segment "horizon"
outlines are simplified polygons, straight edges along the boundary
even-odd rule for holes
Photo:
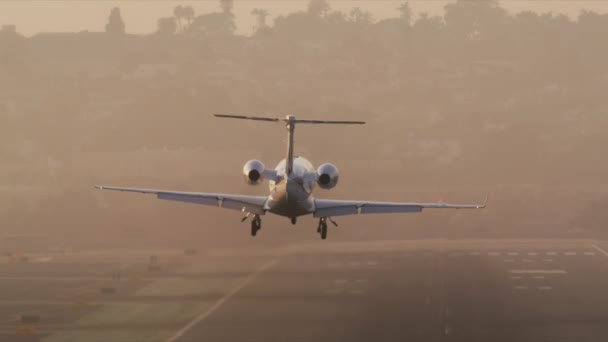
[[[212,0],[190,1],[158,1],[110,0],[79,2],[63,0],[53,1],[34,0],[25,2],[21,1],[3,1],[0,13],[0,25],[15,25],[17,32],[28,37],[44,32],[103,32],[111,8],[119,7],[126,26],[126,32],[132,34],[146,34],[156,32],[156,21],[162,17],[172,16],[174,6],[182,5],[191,5],[197,14],[207,13],[219,11],[218,1]],[[279,1],[265,0],[241,1],[235,0],[234,11],[237,26],[236,35],[251,35],[256,20],[250,13],[253,8],[263,8],[269,11],[268,23],[272,26],[276,17],[306,9],[307,1]],[[552,12],[558,14],[565,14],[574,20],[582,10],[590,10],[600,13],[608,13],[608,2],[584,0],[578,1],[543,0],[539,1],[499,1],[499,5],[512,13],[516,13],[529,10],[539,13]],[[371,12],[375,21],[398,16],[397,6],[405,1],[400,0],[329,0],[332,9],[346,12],[355,7]],[[455,1],[437,0],[416,0],[409,1],[416,19],[421,12],[426,12],[432,15],[443,15],[445,4]],[[146,15],[139,14],[145,3]],[[66,10],[73,12],[69,17],[65,17]]]

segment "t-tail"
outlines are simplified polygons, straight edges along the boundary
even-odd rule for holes
[[[295,127],[297,123],[306,124],[365,124],[365,121],[352,121],[330,120],[310,120],[296,119],[294,115],[289,115],[284,118],[276,118],[266,117],[250,116],[219,114],[214,114],[215,117],[222,118],[238,119],[273,122],[285,122],[286,124],[288,136],[287,143],[286,170],[285,171],[287,177],[293,172],[294,154],[294,139]]]

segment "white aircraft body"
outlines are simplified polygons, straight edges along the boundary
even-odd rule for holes
[[[318,232],[323,240],[327,237],[327,220],[338,226],[331,217],[347,215],[382,213],[403,213],[420,212],[426,208],[476,209],[485,208],[485,203],[481,205],[466,205],[435,203],[409,203],[316,199],[311,195],[315,184],[324,189],[332,189],[337,185],[339,176],[338,170],[333,164],[327,163],[320,165],[316,170],[308,160],[294,155],[294,133],[296,124],[362,124],[366,122],[352,121],[300,120],[289,114],[286,119],[232,115],[216,114],[215,117],[286,123],[288,133],[287,156],[273,169],[267,169],[261,161],[251,160],[244,165],[243,172],[246,182],[252,185],[259,184],[265,179],[269,180],[270,194],[266,196],[233,195],[229,194],[172,191],[110,186],[95,186],[99,189],[143,193],[156,195],[159,199],[186,202],[242,211],[246,214],[242,222],[251,216],[251,233],[254,237],[261,228],[261,216],[268,212],[290,218],[295,225],[297,217],[310,214],[319,219]]]

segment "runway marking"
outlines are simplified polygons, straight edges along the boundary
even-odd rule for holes
[[[364,293],[364,291],[362,290],[351,290],[350,289],[349,294],[356,295],[360,295]]]
[[[578,253],[574,252],[565,252],[564,255],[569,256],[574,256]]]
[[[538,275],[531,277],[534,279],[538,279],[540,280],[545,279],[545,276],[543,275]]]
[[[532,259],[523,259],[522,261],[525,263],[531,263],[535,261]]]
[[[550,251],[552,252],[546,252],[545,254],[548,256],[556,256],[557,254],[557,252],[556,252]]]
[[[548,291],[552,290],[552,287],[550,286],[542,286],[538,287],[538,290],[544,291]]]
[[[596,255],[595,252],[584,252],[585,255],[590,256],[594,256]]]
[[[605,250],[594,244],[591,244],[591,248],[592,247],[605,256],[608,257],[608,252],[605,251]]]
[[[517,256],[520,254],[517,252],[508,252],[507,254],[510,256]]]
[[[503,262],[507,263],[514,262],[514,259],[503,259]]]
[[[543,262],[553,262],[553,259],[543,259]]]
[[[520,280],[524,278],[521,276],[510,276],[510,279],[515,280]]]
[[[481,253],[477,251],[472,251],[474,252],[469,252],[469,255],[472,256],[479,256]]]
[[[536,256],[539,254],[536,252],[528,252],[527,255],[532,256]]]
[[[516,286],[514,287],[513,288],[513,289],[518,290],[526,290],[529,288],[526,286]]]
[[[378,262],[374,261],[369,261],[368,260],[367,265],[369,265],[373,266],[378,264]]]
[[[211,307],[207,310],[196,317],[173,335],[166,340],[166,342],[172,342],[176,341],[180,338],[192,328],[197,324],[203,321],[219,308],[227,301],[245,287],[259,275],[270,268],[276,265],[278,261],[276,258],[262,265],[262,266],[257,269],[238,285],[234,288],[228,293],[220,299]]]
[[[566,274],[567,272],[566,270],[562,269],[512,269],[508,272],[514,274]]]
[[[498,252],[488,252],[487,255],[492,256],[500,256],[500,253]]]

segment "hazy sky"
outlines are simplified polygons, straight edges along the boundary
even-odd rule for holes
[[[173,8],[177,5],[191,5],[197,13],[219,11],[218,0],[181,1],[153,0],[74,0],[70,1],[62,0],[0,0],[0,24],[16,24],[19,32],[28,36],[41,31],[103,31],[110,8],[120,6],[128,33],[142,33],[153,32],[156,27],[156,20],[160,17],[172,15]],[[511,11],[531,10],[544,12],[553,11],[576,17],[582,8],[592,9],[602,13],[608,13],[608,0],[502,0],[500,5]],[[250,13],[253,8],[265,8],[271,13],[268,23],[272,23],[275,16],[306,8],[308,0],[236,0],[234,10],[237,19],[238,33],[250,34],[255,21]],[[403,0],[329,0],[332,8],[345,11],[357,6],[372,13],[376,19],[398,16],[396,9]],[[411,0],[409,1],[416,14],[426,11],[432,14],[442,14],[444,5],[452,1],[438,0]]]

